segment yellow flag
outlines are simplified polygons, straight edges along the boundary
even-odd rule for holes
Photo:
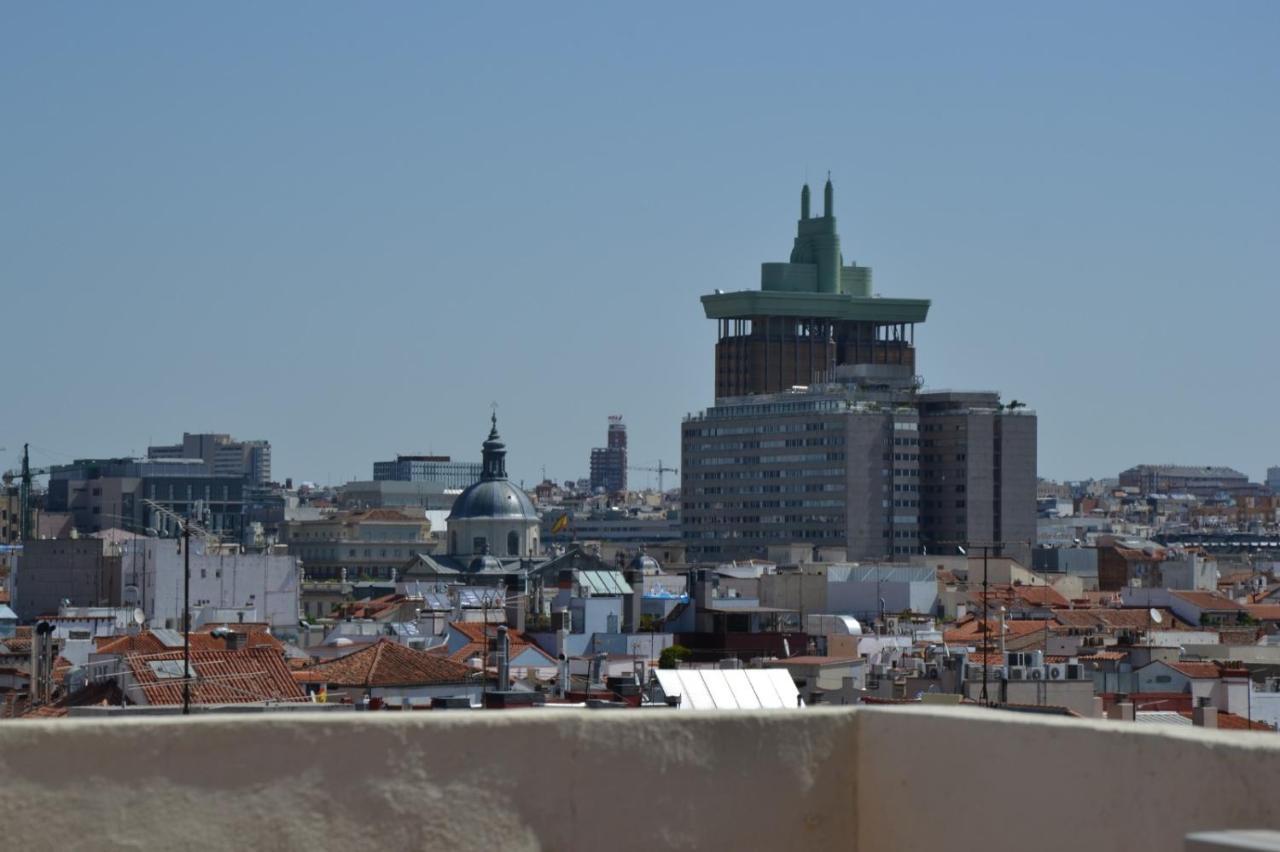
[[[553,524],[551,528],[551,534],[558,534],[567,528],[569,523],[569,517],[568,512],[560,516]]]

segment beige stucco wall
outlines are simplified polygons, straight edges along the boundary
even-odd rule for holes
[[[101,848],[174,849],[657,849],[1023,850],[1179,849],[1186,832],[1217,828],[1280,828],[1280,810],[1269,804],[1280,779],[1280,737],[1141,726],[945,708],[814,709],[798,713],[685,714],[665,711],[543,711],[252,715],[0,723],[0,800],[5,806],[4,836],[31,850]]]
[[[350,850],[369,849],[527,850],[756,849],[853,849],[854,837],[854,716],[837,710],[799,714],[679,714],[667,711],[513,711],[317,715],[295,714],[154,719],[63,720],[0,723],[0,802],[4,802],[4,837],[18,840],[24,850],[111,848],[156,849]]]
[[[1280,780],[1280,735],[1144,725],[993,712],[976,709],[865,708],[859,718],[858,831],[860,850],[927,850],[973,848],[1049,852],[1125,850],[1180,850],[1187,832],[1210,829],[1280,827],[1280,810],[1273,802]]]

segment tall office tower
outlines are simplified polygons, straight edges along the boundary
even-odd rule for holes
[[[801,543],[845,553],[849,559],[904,558],[963,545],[1001,543],[1000,552],[1028,559],[1035,532],[1035,415],[1001,405],[997,394],[922,394],[916,369],[915,326],[925,321],[931,302],[923,299],[883,298],[871,292],[871,269],[844,262],[834,220],[832,183],[827,179],[822,217],[811,217],[809,188],[801,190],[801,216],[789,263],[763,263],[760,291],[717,292],[701,298],[707,317],[717,321],[718,338],[715,349],[715,405],[685,419],[682,429],[682,527],[690,560],[738,559],[765,556],[770,546]]]
[[[606,447],[592,449],[590,459],[590,484],[592,489],[603,488],[606,494],[625,493],[627,486],[627,431],[621,415],[611,415],[609,419]]]
[[[947,392],[919,393],[922,545],[930,554],[954,551],[954,542],[1007,542],[1003,552],[1027,563],[1036,533],[1035,491],[1036,487],[1037,419],[1025,413],[1014,403],[1004,407],[995,392]]]

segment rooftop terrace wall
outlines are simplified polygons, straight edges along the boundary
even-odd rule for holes
[[[1172,729],[957,709],[865,708],[772,713],[534,711],[433,713],[229,715],[165,719],[56,720],[0,724],[0,800],[6,804],[5,836],[22,839],[23,849],[109,848],[514,849],[792,848],[848,850],[978,848],[986,850],[1181,849],[1187,832],[1220,828],[1280,828],[1280,811],[1269,802],[1280,781],[1280,739],[1267,735]]]

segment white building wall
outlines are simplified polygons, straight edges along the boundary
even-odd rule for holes
[[[297,632],[300,609],[299,563],[296,556],[259,553],[205,553],[203,543],[192,539],[190,597],[192,611],[196,614],[205,607],[254,609],[254,620],[268,623],[277,635],[284,638]],[[151,626],[180,628],[183,596],[184,556],[178,552],[178,542],[171,539],[139,539],[125,543],[121,563],[123,596],[125,603],[142,607]]]

